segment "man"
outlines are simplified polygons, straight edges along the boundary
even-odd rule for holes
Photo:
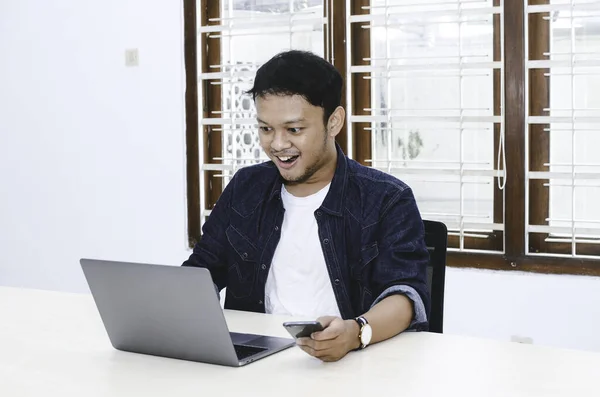
[[[290,51],[275,56],[258,70],[253,87],[249,92],[255,101],[261,146],[272,161],[240,169],[226,187],[203,227],[203,236],[184,265],[209,268],[218,291],[227,286],[225,308],[315,318],[326,328],[310,337],[298,339],[298,344],[305,352],[324,361],[337,361],[351,351],[389,338],[406,330],[426,330],[429,298],[426,282],[426,265],[429,258],[424,242],[424,227],[411,189],[396,178],[348,159],[334,140],[344,125],[345,111],[340,105],[343,85],[342,77],[331,64],[310,52]]]

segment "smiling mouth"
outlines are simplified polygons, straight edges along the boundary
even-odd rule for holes
[[[288,170],[295,166],[299,157],[301,156],[297,155],[294,155],[296,156],[274,156],[274,160],[276,161],[277,166],[281,169]]]
[[[279,161],[286,164],[290,164],[294,162],[299,156],[297,155],[295,156],[275,156]]]

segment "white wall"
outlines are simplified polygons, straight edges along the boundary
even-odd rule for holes
[[[185,225],[185,198],[184,95],[181,2],[107,1],[92,9],[74,0],[57,2],[14,0],[0,2],[0,176],[2,190],[0,197],[0,285],[7,285],[83,292],[87,289],[77,261],[82,256],[160,263],[178,264],[187,257]],[[534,343],[600,351],[600,278],[555,276],[456,269],[449,269],[447,274],[445,332],[509,340],[512,335],[532,337]],[[124,48],[140,48],[140,68],[124,67]]]
[[[101,2],[11,0],[0,2],[0,152],[0,284],[68,290],[86,290],[78,262],[81,256],[178,264],[189,254],[185,251],[186,235],[184,139],[184,81],[181,1],[110,0]],[[125,68],[125,48],[139,48],[140,67]]]
[[[450,268],[447,272],[446,283],[444,331],[448,333],[487,337],[510,341],[512,336],[531,337],[534,344],[600,351],[600,278],[562,275],[542,275],[538,274]]]

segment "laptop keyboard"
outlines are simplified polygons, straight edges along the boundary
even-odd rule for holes
[[[245,359],[251,356],[264,351],[268,349],[258,347],[243,345],[234,345],[235,351],[240,361]]]

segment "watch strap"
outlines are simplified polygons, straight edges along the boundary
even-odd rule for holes
[[[362,343],[362,333],[364,328],[368,323],[368,322],[363,316],[355,317],[355,321],[358,323],[359,327],[359,332],[358,336],[360,345],[356,350],[361,350],[365,348],[367,346]]]

